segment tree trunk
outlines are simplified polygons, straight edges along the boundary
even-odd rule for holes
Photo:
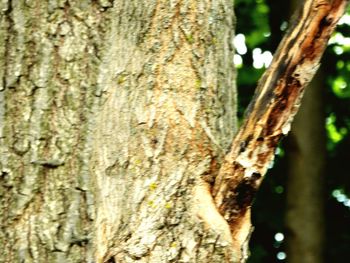
[[[136,0],[116,5],[115,16],[120,18],[115,20],[108,41],[110,47],[105,57],[103,108],[97,115],[97,124],[92,171],[95,177],[96,206],[97,210],[96,227],[97,262],[113,261],[120,262],[228,262],[238,262],[241,252],[233,250],[231,233],[227,224],[214,206],[209,187],[217,173],[224,154],[232,140],[236,125],[234,74],[232,42],[233,34],[233,7],[231,1],[142,1]]]
[[[287,184],[287,208],[286,223],[288,231],[287,234],[287,261],[291,263],[319,263],[323,262],[324,221],[324,191],[323,193],[326,152],[325,118],[324,111],[323,95],[325,88],[325,81],[320,71],[308,88],[304,97],[301,108],[294,121],[288,143],[287,151],[289,162],[289,168]]]
[[[261,181],[279,139],[286,131],[296,111],[304,86],[312,77],[328,38],[345,7],[345,1],[307,1],[298,22],[283,41],[272,67],[264,76],[246,119],[235,140],[233,136],[236,129],[235,93],[232,44],[234,21],[232,1],[147,0],[109,1],[18,1],[1,1],[1,66],[2,85],[0,94],[1,184],[1,225],[0,244],[3,248],[2,262],[244,262],[247,256],[246,248],[251,229],[249,215],[253,195]]]
[[[323,190],[324,186],[324,177],[326,158],[326,146],[324,96],[326,87],[326,80],[321,68],[318,72],[306,91],[300,109],[292,125],[291,133],[288,138],[287,149],[287,154],[289,166],[287,184],[287,205],[286,220],[287,234],[286,238],[287,244],[287,262],[294,263],[322,263],[324,258],[324,194]],[[303,1],[297,0],[291,1],[291,9],[294,10]]]
[[[1,6],[1,69],[2,85],[0,95],[1,137],[1,224],[0,245],[3,249],[0,262],[100,262],[114,253],[118,262],[129,262],[140,258],[142,262],[207,262],[238,261],[230,243],[232,239],[226,223],[213,207],[201,201],[211,199],[207,186],[213,179],[223,155],[232,139],[236,126],[234,72],[232,60],[233,8],[231,1],[115,1],[96,1],[2,1]],[[97,211],[96,231],[90,231]],[[210,221],[200,220],[210,210]],[[94,211],[94,189],[98,202]],[[119,248],[115,254],[110,248]],[[91,177],[96,187],[91,187]]]
[[[110,18],[114,17],[108,1],[40,1],[4,1],[0,2],[0,64],[1,87],[0,92],[0,194],[1,198],[0,209],[1,230],[0,235],[0,262],[93,262],[93,253],[91,239],[92,222],[94,218],[93,197],[90,187],[91,174],[88,167],[91,153],[94,120],[103,87],[101,76],[105,67],[101,62],[101,58],[108,47],[105,43],[105,36],[111,26]]]

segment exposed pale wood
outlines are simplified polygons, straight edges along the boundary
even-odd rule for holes
[[[305,87],[310,81],[319,67],[319,61],[327,44],[329,38],[335,27],[337,22],[344,12],[348,1],[340,0],[329,1],[321,0],[309,0],[304,2],[302,7],[295,16],[275,55],[271,65],[261,78],[253,99],[248,108],[245,119],[234,140],[230,151],[227,155],[218,175],[213,189],[216,205],[229,223],[234,238],[236,238],[239,245],[243,245],[250,232],[250,219],[248,215],[253,198],[265,174],[274,158],[274,152],[281,137],[289,132],[292,120],[299,107],[300,101]]]

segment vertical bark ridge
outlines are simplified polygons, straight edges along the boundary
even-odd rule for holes
[[[0,74],[1,79],[0,98],[0,194],[1,198],[0,207],[1,220],[0,243],[2,250],[0,262],[93,262],[89,231],[94,215],[92,194],[89,190],[89,163],[91,143],[91,133],[96,105],[97,76],[100,54],[103,48],[104,33],[108,26],[103,18],[108,11],[108,3],[92,4],[88,1],[1,1]]]
[[[130,1],[121,1],[113,10],[115,17],[110,35],[111,48],[103,59],[106,66],[100,78],[105,83],[103,108],[98,116],[99,121],[96,131],[93,169],[97,196],[97,217],[95,227],[98,262],[106,262],[112,258],[117,262],[223,262],[233,262],[237,256],[230,246],[231,238],[227,224],[217,212],[211,197],[208,184],[212,182],[223,155],[233,137],[236,120],[232,40],[233,34],[233,10],[232,1],[175,1]],[[221,219],[220,223],[210,218],[212,212]]]

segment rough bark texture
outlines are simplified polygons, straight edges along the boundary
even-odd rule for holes
[[[92,193],[89,189],[90,176],[88,167],[91,151],[91,142],[94,112],[100,95],[98,77],[101,67],[100,59],[103,49],[110,48],[104,45],[104,37],[109,28],[111,14],[108,1],[43,1],[5,0],[0,3],[0,151],[0,248],[0,262],[93,262],[93,252],[91,244],[92,224],[94,214]]]
[[[286,133],[291,117],[295,113],[302,88],[311,78],[328,37],[345,5],[345,1],[307,1],[300,21],[286,38],[270,69],[262,80],[248,118],[225,159],[225,155],[232,142],[236,124],[232,42],[234,23],[232,0],[178,0],[72,1],[68,0],[32,1],[1,1],[0,55],[1,71],[0,111],[1,167],[0,209],[1,217],[0,245],[3,249],[2,262],[244,262],[247,255],[245,249],[250,229],[249,212],[252,196],[266,170],[266,162],[272,159],[273,149],[282,133]],[[214,184],[215,201],[210,191]]]
[[[114,10],[117,19],[113,20],[109,41],[110,48],[102,60],[105,66],[102,79],[104,83],[103,106],[99,113],[94,150],[93,170],[97,202],[97,215],[95,227],[97,255],[97,262],[182,262],[238,262],[241,251],[235,251],[228,225],[215,208],[209,189],[223,156],[232,140],[236,124],[233,55],[232,43],[233,33],[233,6],[231,0],[211,1],[138,1],[119,1]]]
[[[326,156],[326,150],[325,119],[323,97],[325,86],[325,81],[320,71],[306,91],[301,107],[293,123],[291,133],[288,139],[287,153],[289,158],[289,169],[287,184],[287,206],[286,225],[288,230],[287,235],[287,261],[291,263],[320,263],[324,261],[323,247],[324,239],[324,195],[323,191]]]

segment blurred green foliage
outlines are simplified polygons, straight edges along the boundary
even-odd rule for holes
[[[328,136],[327,147],[328,151],[327,162],[326,195],[326,220],[327,224],[326,237],[326,257],[325,262],[343,262],[348,256],[348,250],[350,246],[350,199],[348,204],[346,198],[350,196],[350,69],[350,11],[348,11],[349,19],[338,26],[333,36],[322,60],[323,70],[327,78],[325,127]],[[244,64],[238,68],[239,115],[241,119],[252,96],[257,83],[265,68],[257,69],[253,67],[253,50],[258,47],[263,51],[268,50],[273,52],[276,48],[283,35],[289,16],[288,1],[268,0],[234,0],[237,19],[236,34],[244,34],[248,53],[241,55]],[[277,155],[274,167],[269,172],[258,194],[254,204],[252,217],[255,228],[251,241],[251,256],[248,262],[252,263],[265,262],[285,262],[276,257],[277,253],[284,250],[284,243],[276,241],[274,237],[276,233],[284,231],[285,193],[287,161],[284,154],[284,146],[282,142]]]

